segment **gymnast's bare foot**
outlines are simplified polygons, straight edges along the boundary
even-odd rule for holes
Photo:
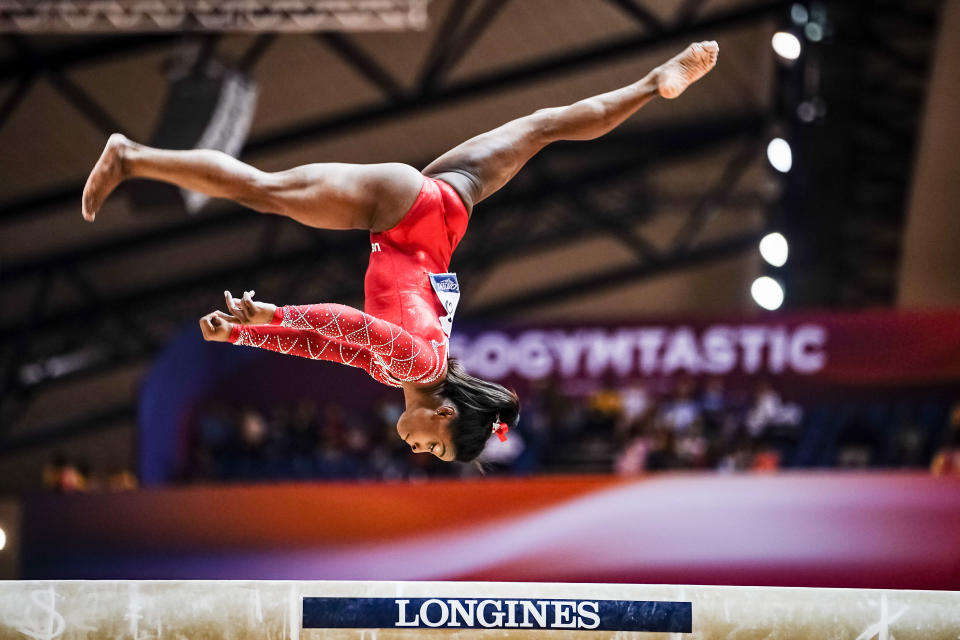
[[[716,65],[719,48],[716,41],[705,41],[689,45],[685,50],[656,69],[657,90],[662,97],[671,99],[677,97],[691,84],[702,77]]]
[[[124,165],[124,154],[132,145],[131,141],[121,134],[116,133],[111,135],[99,159],[92,170],[85,185],[82,198],[82,215],[85,220],[93,222],[96,214],[105,200],[116,187],[127,177]]]

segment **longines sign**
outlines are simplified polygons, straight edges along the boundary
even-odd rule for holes
[[[503,598],[373,598],[306,597],[303,601],[303,629],[356,628],[381,629],[387,628],[496,629],[536,629],[692,633],[692,603],[661,601],[543,599]]]

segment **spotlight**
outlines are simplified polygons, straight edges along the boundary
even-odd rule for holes
[[[778,55],[787,60],[795,60],[800,56],[801,50],[801,42],[794,34],[782,31],[774,34],[771,41],[773,49]]]
[[[6,544],[7,537],[5,532],[1,527],[0,529],[0,550],[3,550],[5,548]]]
[[[816,106],[810,101],[804,101],[799,104],[796,111],[798,119],[806,123],[810,123],[814,121],[816,117]]]
[[[788,244],[784,236],[778,232],[774,232],[767,235],[760,241],[759,248],[762,257],[771,265],[777,267],[781,267],[786,263],[788,255]]]
[[[804,34],[810,41],[817,42],[822,41],[824,34],[824,29],[819,23],[813,22],[808,22],[804,28]]]
[[[770,164],[778,171],[782,173],[788,173],[792,166],[792,153],[791,148],[788,142],[781,138],[774,138],[769,143],[767,149],[767,154]]]
[[[809,19],[809,13],[806,7],[801,4],[794,4],[791,8],[791,17],[794,23],[798,25],[805,24]]]
[[[782,305],[784,298],[784,293],[780,284],[775,280],[767,276],[761,276],[754,281],[751,287],[751,294],[755,302],[764,309],[771,310],[776,310]]]

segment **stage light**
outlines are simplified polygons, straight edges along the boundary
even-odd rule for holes
[[[751,287],[751,294],[755,302],[764,309],[771,310],[776,310],[782,305],[784,298],[784,293],[780,284],[775,280],[767,276],[761,276],[754,281]]]
[[[6,544],[6,539],[7,539],[5,531],[1,528],[0,529],[0,551],[1,551],[5,548]]]
[[[801,4],[794,4],[791,8],[791,18],[795,24],[801,25],[806,23],[809,19],[809,13],[806,7]]]
[[[808,22],[804,28],[804,34],[810,41],[817,42],[821,41],[823,39],[824,31],[822,26],[815,22]]]
[[[760,241],[759,248],[762,257],[771,265],[777,267],[781,267],[786,263],[788,255],[788,244],[784,236],[778,232],[774,232],[767,235]]]
[[[792,166],[792,151],[788,142],[781,138],[775,138],[768,143],[767,152],[768,159],[771,165],[778,171],[782,173],[788,173]]]
[[[810,123],[814,121],[816,117],[816,106],[810,101],[804,101],[799,104],[796,111],[798,119],[806,123]]]
[[[801,50],[801,44],[799,39],[791,33],[782,31],[774,34],[771,41],[773,49],[778,55],[787,60],[795,60],[800,56]]]

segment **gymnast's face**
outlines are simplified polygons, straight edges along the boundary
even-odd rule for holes
[[[453,461],[455,457],[450,431],[450,423],[456,413],[452,407],[445,405],[433,408],[420,406],[407,408],[397,421],[397,431],[400,438],[411,448],[414,453],[426,453],[431,454],[445,461]]]

